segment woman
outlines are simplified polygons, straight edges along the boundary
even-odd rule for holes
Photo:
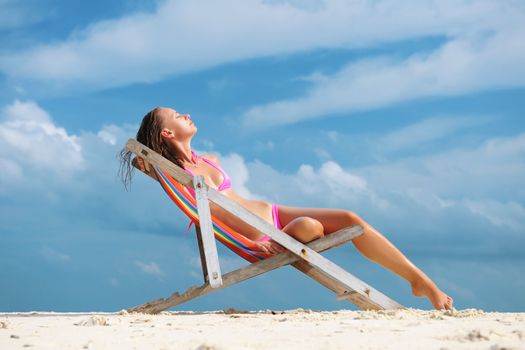
[[[301,242],[306,243],[349,226],[359,224],[364,228],[364,233],[351,241],[363,255],[397,274],[409,282],[416,297],[427,297],[436,309],[452,309],[453,299],[438,288],[432,280],[411,262],[387,239],[370,225],[353,212],[347,210],[322,208],[303,208],[272,204],[264,201],[246,199],[237,195],[231,187],[228,175],[221,169],[219,158],[210,154],[200,157],[193,152],[190,145],[197,128],[190,118],[190,114],[181,114],[172,109],[157,107],[145,115],[137,134],[137,140],[160,154],[193,175],[202,175],[208,185],[222,192],[223,194]],[[210,208],[213,215],[235,230],[254,242],[261,249],[270,253],[280,253],[286,249],[265,235],[226,211],[211,201]],[[125,185],[131,180],[131,153],[122,150],[122,167],[128,171],[122,173]]]

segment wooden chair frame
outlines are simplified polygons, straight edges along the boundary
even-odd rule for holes
[[[161,168],[181,184],[194,188],[200,225],[196,226],[197,237],[203,272],[204,284],[200,286],[193,286],[181,295],[176,292],[167,298],[158,299],[128,309],[129,312],[156,313],[209,293],[243,281],[288,264],[292,266],[337,294],[336,300],[347,300],[364,310],[401,309],[406,308],[373,288],[323,256],[318,253],[344,244],[363,233],[363,228],[359,225],[348,227],[306,244],[275,228],[274,226],[206,184],[201,176],[193,176],[157,153],[133,139],[129,139],[125,148],[144,160],[146,165],[151,164]],[[244,267],[222,275],[213,230],[209,201],[213,202],[261,232],[265,233],[288,250],[284,252],[256,262]],[[147,166],[146,173],[156,180],[155,176]]]

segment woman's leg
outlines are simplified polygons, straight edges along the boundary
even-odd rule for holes
[[[411,284],[413,294],[418,297],[427,296],[436,309],[451,309],[453,300],[438,288],[431,279],[418,268],[385,237],[353,212],[347,210],[323,208],[302,208],[285,206],[279,205],[279,218],[285,232],[289,224],[295,222],[302,217],[309,217],[321,223],[324,229],[324,235],[329,234],[348,226],[359,224],[363,226],[364,230],[363,234],[353,239],[352,242],[359,251],[368,258],[381,265],[402,277]]]

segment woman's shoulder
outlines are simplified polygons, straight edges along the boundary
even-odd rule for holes
[[[220,162],[219,158],[216,154],[210,153],[208,153],[203,156],[203,157],[214,162],[218,164],[220,164]]]

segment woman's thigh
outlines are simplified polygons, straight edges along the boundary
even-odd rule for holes
[[[281,224],[283,227],[296,218],[306,216],[318,220],[324,226],[324,234],[329,234],[346,227],[357,224],[363,224],[363,221],[354,213],[348,210],[331,208],[312,208],[292,207],[281,205],[278,206],[279,212],[279,217]]]

